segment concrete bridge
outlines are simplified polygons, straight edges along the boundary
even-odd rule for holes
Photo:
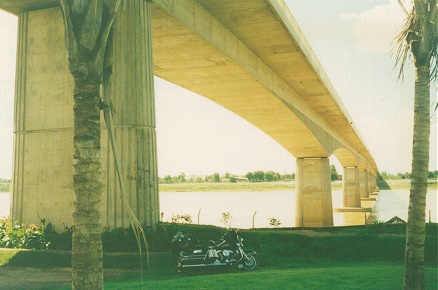
[[[376,187],[377,166],[337,94],[283,0],[180,0],[124,1],[115,23],[108,63],[112,71],[108,85],[112,102],[118,116],[115,120],[116,139],[122,160],[124,179],[129,190],[130,202],[142,223],[153,226],[159,219],[159,212],[153,74],[206,97],[242,117],[269,135],[297,158],[296,189],[296,226],[333,226],[329,156],[335,155],[343,167],[343,191],[345,207],[360,208],[362,199],[367,199]],[[57,0],[0,0],[0,8],[18,15],[19,26],[15,102],[14,155],[14,168],[11,219],[26,223],[38,221],[36,211],[61,230],[63,223],[72,224],[73,187],[72,183],[73,129],[72,91],[74,86],[69,71],[64,39],[63,23]],[[102,124],[102,168],[103,172],[102,225],[111,227],[128,226],[129,222],[123,205],[107,135]]]

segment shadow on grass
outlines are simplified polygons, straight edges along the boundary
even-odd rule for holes
[[[379,189],[384,190],[390,190],[391,188],[388,183],[387,183],[385,179],[381,179],[377,181],[377,185]]]
[[[150,253],[150,263],[148,268],[147,257],[144,253],[141,257],[138,253],[104,253],[104,258],[103,260],[105,269],[110,269],[129,270],[122,276],[135,277],[139,277],[142,268],[143,277],[149,279],[163,279],[178,275],[175,265],[172,260],[170,253]],[[66,268],[71,268],[71,252],[67,251],[44,251],[20,250],[0,249],[0,266],[11,268],[38,268],[43,269]]]
[[[23,267],[46,268],[63,268],[71,266],[71,253],[64,251],[47,251],[25,250],[16,250],[14,255],[10,256],[8,261],[2,266],[7,267]],[[0,252],[0,256],[6,255],[7,251],[2,249]]]

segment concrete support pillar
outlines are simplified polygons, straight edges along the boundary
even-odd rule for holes
[[[142,224],[153,227],[159,220],[159,206],[157,160],[155,106],[151,27],[150,2],[142,0],[131,0],[121,5],[113,28],[114,32],[109,63],[111,71],[108,87],[111,101],[115,111],[113,121],[118,152],[122,166],[123,178],[128,192],[130,205]],[[114,227],[118,226],[129,227],[128,214],[120,190],[115,169],[112,151],[105,131],[102,142],[106,141],[106,155],[102,161],[103,174],[106,178],[103,191],[104,203],[102,218],[102,223]]]
[[[377,187],[376,182],[376,178],[375,174],[372,174],[372,189],[373,193],[375,191]]]
[[[371,174],[371,184],[372,184],[371,188],[371,192],[374,192],[375,191],[377,186],[376,183],[376,176],[373,174]]]
[[[343,207],[360,207],[361,205],[360,195],[359,180],[359,171],[357,167],[344,167],[343,170],[344,171],[343,176]]]
[[[300,158],[296,160],[297,167],[296,184],[296,209],[295,226],[299,227],[303,226],[308,227],[312,227],[333,226],[333,213],[331,189],[330,170],[329,158]]]
[[[13,180],[11,204],[11,218],[12,222],[40,224],[38,214],[54,225],[56,230],[63,231],[63,223],[72,226],[73,199],[74,195],[72,180],[73,172],[73,79],[68,69],[68,63],[64,39],[64,32],[62,18],[59,7],[23,13],[19,15],[15,95],[14,110],[14,159]]]
[[[57,231],[63,231],[63,225],[72,226],[73,198],[72,164],[73,148],[73,80],[68,68],[67,52],[65,47],[63,22],[59,7],[22,13],[19,17],[19,30],[15,102],[14,139],[14,170],[11,209],[11,220],[23,223],[39,223],[38,214],[54,225]],[[115,129],[115,137],[130,205],[142,224],[153,227],[159,220],[159,209],[154,96],[150,5],[148,1],[138,0],[130,0],[120,7],[115,23],[112,44],[109,52],[112,56],[106,65],[110,66],[108,87],[112,104],[115,109],[114,121]],[[117,227],[127,227],[129,223],[128,215],[121,195],[107,132],[106,127],[102,122],[101,150],[102,162],[102,226]]]
[[[369,193],[368,182],[367,171],[365,170],[359,170],[359,174],[360,190],[360,197],[363,198],[369,198]]]
[[[369,193],[372,193],[372,180],[371,176],[372,177],[370,172],[367,172],[367,176],[368,190]]]
[[[373,178],[372,179],[372,174],[371,172],[367,172],[368,188],[369,195],[370,194],[372,194],[374,190],[372,182]]]

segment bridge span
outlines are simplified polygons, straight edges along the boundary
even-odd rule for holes
[[[334,154],[343,167],[344,207],[361,208],[361,199],[367,199],[376,186],[377,166],[348,113],[283,0],[152,0],[125,0],[115,23],[108,62],[112,72],[108,85],[113,105],[120,116],[115,121],[117,141],[123,165],[124,179],[129,189],[130,201],[141,221],[148,226],[159,221],[159,212],[153,74],[206,97],[242,117],[272,137],[297,159],[296,188],[296,226],[333,226],[333,214],[331,198],[329,157]],[[58,230],[64,222],[70,225],[73,200],[72,171],[73,140],[72,79],[69,73],[62,18],[57,0],[24,1],[0,0],[0,8],[19,16],[14,139],[15,153],[11,219],[23,222],[36,221],[35,210],[50,221],[59,221]],[[115,174],[106,131],[102,130],[102,164],[103,168],[102,223],[105,227],[128,226],[128,221]]]

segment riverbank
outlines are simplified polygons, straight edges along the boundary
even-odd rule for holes
[[[159,184],[159,192],[180,192],[203,191],[210,191],[214,192],[221,191],[266,191],[295,189],[295,181],[282,181],[278,182],[248,182],[226,183],[183,183]],[[380,180],[376,183],[379,189],[410,189],[410,179],[390,179],[388,180]],[[428,182],[428,189],[437,189],[437,179],[430,179]],[[342,189],[342,181],[332,181],[332,189]],[[0,184],[0,192],[9,192],[9,184]]]
[[[266,191],[295,189],[295,183],[293,180],[288,182],[249,182],[227,183],[183,183],[161,184],[159,186],[159,192],[184,192],[201,191],[206,192],[229,191]]]
[[[159,192],[185,192],[206,191],[210,192],[225,191],[262,191],[285,190],[295,190],[295,181],[284,181],[282,182],[249,182],[227,183],[183,183],[161,184],[159,186]],[[410,179],[395,179],[393,180],[378,180],[377,186],[381,189],[410,189]],[[432,179],[428,181],[428,189],[437,189],[437,179]],[[342,181],[334,181],[332,184],[332,189],[342,189]]]
[[[0,182],[0,192],[9,192],[10,190],[10,183],[2,182]]]
[[[388,179],[386,180],[380,180],[377,182],[377,186],[381,189],[410,189],[410,179]],[[428,182],[428,189],[437,189],[437,179],[429,179]]]

